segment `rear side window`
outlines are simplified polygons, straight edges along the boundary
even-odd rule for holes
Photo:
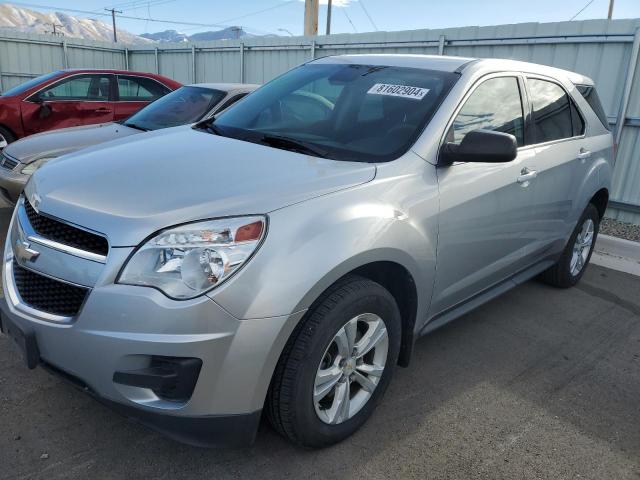
[[[153,80],[145,77],[125,76],[118,76],[118,81],[119,97],[120,101],[152,101],[165,95],[171,91],[168,88]]]
[[[511,134],[516,137],[518,146],[522,146],[524,142],[524,131],[523,110],[517,77],[499,77],[487,80],[474,90],[461,109],[454,120],[452,138],[453,143],[459,144],[468,132],[479,129],[486,129]]]
[[[610,131],[610,128],[607,116],[604,110],[596,90],[594,86],[582,85],[576,85],[577,89],[587,102],[590,106],[601,122],[606,129]]]
[[[536,143],[542,143],[567,138],[574,136],[573,131],[571,113],[571,103],[565,91],[557,84],[549,81],[529,78],[528,83],[530,93],[533,107],[533,117]]]

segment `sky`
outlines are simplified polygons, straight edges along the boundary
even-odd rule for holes
[[[606,18],[609,0],[380,0],[333,0],[331,33],[344,33],[435,28],[532,22],[567,21],[576,15],[575,20]],[[303,30],[304,0],[55,0],[7,1],[17,6],[23,6],[42,11],[48,11],[64,8],[96,12],[92,14],[66,12],[74,16],[96,18],[109,22],[110,18],[96,15],[105,13],[104,7],[120,9],[125,16],[167,20],[167,23],[119,18],[118,27],[137,34],[173,29],[189,34],[207,30],[217,30],[225,26],[240,25],[248,32],[256,34],[301,35]],[[615,0],[613,18],[640,18],[640,0]],[[324,35],[326,22],[327,0],[320,0],[319,33]],[[183,25],[169,22],[181,22],[207,24],[206,26]],[[45,8],[34,8],[35,4]]]

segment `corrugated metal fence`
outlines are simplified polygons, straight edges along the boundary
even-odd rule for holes
[[[6,89],[31,77],[60,68],[86,67],[126,69],[161,73],[184,83],[205,82],[236,82],[263,83],[302,62],[322,56],[346,53],[411,53],[508,58],[545,64],[580,72],[595,80],[607,114],[619,140],[619,148],[615,171],[612,208],[608,215],[621,220],[640,223],[640,120],[640,73],[636,72],[640,42],[640,19],[610,21],[596,20],[540,24],[536,23],[446,29],[335,35],[315,37],[260,37],[240,40],[208,42],[193,44],[161,44],[157,46],[126,48],[119,45],[0,30],[0,90]]]

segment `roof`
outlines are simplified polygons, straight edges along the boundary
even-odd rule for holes
[[[469,67],[493,71],[510,70],[541,74],[553,77],[564,77],[575,84],[594,84],[590,78],[575,72],[533,63],[504,59],[481,59],[465,57],[411,54],[357,54],[355,55],[341,55],[324,57],[316,60],[312,63],[342,63],[364,65],[378,65],[400,67],[419,68],[423,69],[453,72]]]
[[[579,73],[545,65],[528,62],[519,61],[507,59],[479,59],[474,62],[475,66],[493,71],[508,70],[517,71],[527,73],[535,73],[556,78],[560,78],[564,77],[573,84],[593,85],[594,83],[592,79]]]
[[[227,92],[238,91],[253,91],[261,86],[257,84],[233,83],[195,83],[195,84],[186,85],[189,86],[199,87],[213,89]]]
[[[457,70],[465,64],[474,60],[473,58],[432,55],[406,54],[356,54],[352,55],[341,55],[324,57],[316,60],[312,63],[341,63],[363,65],[378,65],[394,67],[403,67],[445,71],[453,72]]]

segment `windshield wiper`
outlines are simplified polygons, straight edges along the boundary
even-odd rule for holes
[[[307,154],[323,158],[327,158],[328,154],[326,150],[311,145],[305,142],[275,135],[265,134],[257,139],[260,142],[276,148],[280,148],[300,153]]]
[[[227,136],[222,130],[221,128],[217,126],[213,123],[209,121],[204,121],[194,126],[194,128],[201,130],[203,130],[209,133],[220,136]]]
[[[123,125],[128,127],[132,128],[145,132],[149,131],[151,129],[149,129],[133,123],[123,123]]]

